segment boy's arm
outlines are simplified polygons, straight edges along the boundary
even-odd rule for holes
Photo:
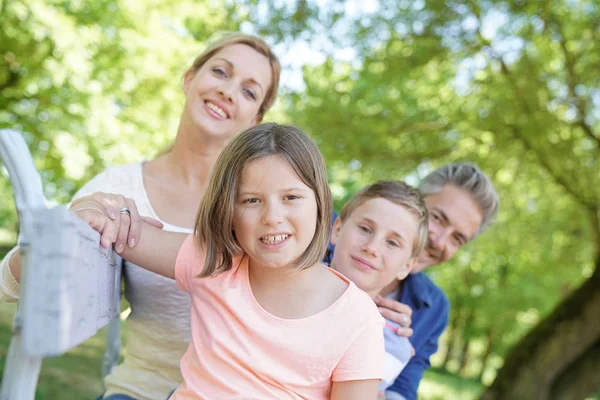
[[[332,384],[331,400],[366,400],[370,399],[375,400],[377,399],[377,395],[379,380],[375,379],[371,379],[367,380],[339,381],[334,381]]]
[[[174,271],[177,256],[180,248],[184,241],[189,235],[184,233],[167,232],[159,229],[147,223],[142,223],[139,239],[135,247],[125,247],[121,254],[124,259],[150,271],[175,280]],[[101,242],[101,246],[105,248],[115,243],[117,232],[111,228],[114,223],[102,210],[94,209],[91,207],[74,210],[79,218],[82,219],[102,235]]]

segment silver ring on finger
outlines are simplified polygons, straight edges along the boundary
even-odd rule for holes
[[[131,216],[131,212],[130,212],[129,208],[125,207],[121,207],[120,210],[120,214],[125,214],[129,216],[129,217]]]
[[[405,328],[408,324],[408,316],[406,314],[402,314],[402,320],[403,324],[402,324]]]

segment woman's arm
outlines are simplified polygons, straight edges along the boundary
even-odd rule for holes
[[[21,260],[21,253],[19,248],[17,247],[13,254],[11,255],[7,255],[8,259],[8,264],[10,271],[16,282],[20,282]]]
[[[105,235],[114,232],[116,233],[115,247],[120,253],[129,243],[129,246],[135,246],[140,237],[143,221],[158,228],[162,228],[162,222],[149,217],[140,217],[134,201],[118,195],[97,192],[92,195],[86,196],[75,200],[71,205],[70,210],[76,213],[79,209],[90,207],[90,203],[99,203],[93,205],[93,208],[100,212],[108,210],[111,214],[111,223],[107,225]],[[21,250],[17,247],[7,254],[1,263],[2,267],[2,280],[0,280],[0,290],[10,283],[5,278],[12,278],[18,284],[20,284],[21,272]],[[130,211],[131,216],[119,212],[122,206],[127,206]],[[16,297],[14,297],[15,293],[2,293],[14,298],[14,300],[18,300],[19,285],[16,288]],[[106,239],[104,248],[111,244]],[[122,198],[122,202],[118,201]]]
[[[332,385],[331,400],[376,400],[378,395],[378,388],[379,380],[375,379],[371,379],[367,380],[339,381],[334,381]]]
[[[135,204],[122,196],[102,192],[122,190],[130,179],[121,179],[130,177],[131,171],[123,171],[116,173],[117,180],[113,179],[114,171],[108,168],[85,184],[75,195],[70,210],[77,208],[78,204],[91,200],[99,203],[103,210],[112,215],[113,223],[110,227],[118,232],[116,249],[120,250],[127,245],[134,247],[139,237],[142,221],[147,222],[159,228],[163,228],[161,222],[149,217],[140,217]],[[0,293],[9,301],[16,301],[20,290],[21,266],[21,254],[19,249],[11,255],[7,255],[1,263],[0,284]],[[131,215],[120,214],[120,209],[125,206],[129,208]],[[108,247],[109,243],[104,247]]]
[[[145,222],[139,228],[139,239],[134,247],[124,247],[120,254],[124,259],[152,272],[174,279],[174,271],[176,259],[180,248],[184,241],[189,235],[184,233],[165,232]],[[101,234],[100,246],[107,248],[116,242],[119,234],[119,228],[115,229],[115,222],[95,202],[79,202],[74,208],[76,215]]]
[[[20,270],[20,253],[17,246],[9,251],[5,257],[0,263],[0,298],[7,302],[14,302],[19,299],[20,285],[19,286]],[[14,267],[17,275],[16,277],[12,270]]]

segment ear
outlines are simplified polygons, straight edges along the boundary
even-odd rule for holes
[[[338,216],[335,221],[333,227],[330,240],[330,243],[335,246],[339,236],[340,231],[342,226],[342,222],[339,216]]]
[[[405,266],[400,269],[396,276],[397,279],[401,281],[405,279],[412,270],[416,264],[418,257],[414,257],[410,259],[409,259],[405,265]]]
[[[196,73],[194,70],[190,69],[185,72],[184,77],[182,85],[182,89],[185,93],[186,92],[188,88]]]

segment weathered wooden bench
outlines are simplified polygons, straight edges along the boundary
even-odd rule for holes
[[[0,400],[33,400],[43,358],[63,354],[92,336],[100,329],[108,324],[108,344],[103,365],[103,375],[107,374],[117,362],[119,354],[119,316],[121,259],[112,250],[99,247],[99,234],[64,207],[46,207],[40,176],[36,169],[31,155],[21,134],[11,130],[0,130],[0,157],[6,166],[13,189],[20,225],[19,244],[22,254],[22,265],[20,298],[13,326],[13,332],[5,366],[0,394]]]

